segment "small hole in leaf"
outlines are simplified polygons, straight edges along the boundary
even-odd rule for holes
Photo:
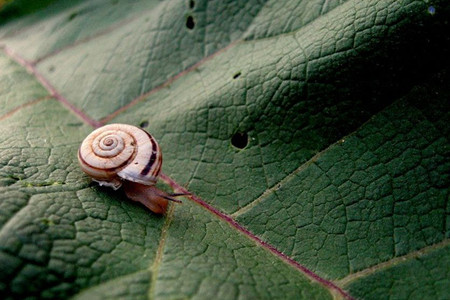
[[[237,72],[237,73],[233,75],[233,79],[237,79],[239,76],[240,78],[241,72]]]
[[[75,13],[70,14],[68,18],[68,21],[70,21],[77,17],[79,13],[77,12],[73,12]]]
[[[192,9],[193,9],[195,5],[195,1],[194,0],[190,0],[189,3],[189,8]]]
[[[248,134],[246,133],[241,133],[237,132],[239,133],[235,133],[231,139],[231,144],[235,147],[240,149],[244,149],[248,144]]]
[[[195,25],[194,18],[192,16],[188,16],[186,23],[186,27],[191,30],[195,27]]]
[[[148,121],[142,121],[139,126],[142,128],[144,128],[148,127],[149,123]]]

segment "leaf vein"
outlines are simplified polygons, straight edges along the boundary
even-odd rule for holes
[[[86,114],[71,103],[57,91],[55,87],[37,70],[36,66],[32,62],[28,61],[15,52],[7,46],[3,46],[3,51],[8,57],[27,69],[27,71],[33,75],[36,79],[49,93],[49,94],[83,121],[93,127],[101,127],[102,123],[92,119]]]
[[[40,97],[25,103],[15,108],[1,116],[0,117],[0,121],[2,121],[10,117],[22,109],[40,102],[46,100],[52,99],[53,97],[48,95],[46,96]]]
[[[395,257],[387,261],[372,266],[368,268],[355,273],[349,275],[336,282],[337,285],[343,288],[349,285],[353,282],[364,277],[366,277],[384,269],[395,266],[404,262],[407,261],[418,258],[435,250],[441,249],[449,245],[450,245],[450,239],[445,239],[439,243],[422,248],[415,251],[402,256]]]
[[[173,219],[174,213],[174,205],[170,203],[170,206],[166,216],[165,222],[162,228],[161,233],[160,240],[155,257],[153,264],[149,268],[152,273],[150,285],[149,289],[148,294],[149,299],[154,299],[156,284],[158,273],[159,267],[162,261],[165,243],[169,229]]]
[[[188,198],[219,218],[233,228],[257,244],[264,249],[270,252],[277,257],[309,278],[319,283],[331,291],[336,292],[345,299],[350,300],[354,298],[344,290],[330,281],[326,280],[282,252],[275,247],[254,234],[230,216],[222,212],[204,201],[181,186],[165,174],[161,173],[160,178],[171,187],[174,191],[189,194]]]
[[[231,48],[242,40],[236,40],[225,47],[202,59],[193,65],[184,70],[177,74],[167,79],[165,82],[138,96],[132,100],[127,104],[123,106],[114,112],[108,115],[99,121],[102,123],[106,123],[110,121],[121,113],[129,109],[147,98],[153,94],[159,91],[168,86],[181,77],[195,70],[208,61]]]

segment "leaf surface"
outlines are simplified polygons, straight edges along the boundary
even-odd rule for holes
[[[448,298],[449,271],[448,212],[450,161],[448,30],[449,5],[444,1],[188,1],[60,1],[17,9],[28,2],[18,1],[5,5],[0,14],[0,147],[0,294],[2,298],[157,299],[189,298],[209,299],[217,295],[220,299],[437,298]],[[96,186],[80,171],[76,157],[79,144],[95,126],[115,122],[145,126],[159,142],[164,152],[163,181],[173,188],[194,193],[179,205],[171,205],[166,216],[157,216],[125,198],[125,194]]]

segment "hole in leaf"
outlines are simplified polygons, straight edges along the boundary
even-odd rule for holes
[[[195,1],[194,0],[190,0],[189,3],[189,8],[192,9],[193,9],[195,5]]]
[[[186,27],[191,30],[195,27],[195,25],[194,18],[192,16],[188,16],[186,23]]]
[[[142,121],[139,126],[142,128],[144,128],[148,127],[149,123],[148,121]]]
[[[231,139],[231,144],[235,147],[239,149],[244,149],[248,144],[248,134],[246,133],[241,133],[237,132],[239,133],[235,133]]]
[[[240,78],[241,72],[237,72],[237,73],[233,75],[233,79],[237,79],[239,76]]]
[[[68,21],[70,21],[74,19],[74,18],[78,16],[79,13],[77,12],[73,12],[75,13],[70,14],[68,18]]]

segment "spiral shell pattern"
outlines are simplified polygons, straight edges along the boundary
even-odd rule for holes
[[[89,175],[94,180],[102,184],[110,186],[116,189],[120,187],[122,180],[127,180],[147,185],[152,185],[156,183],[161,168],[162,160],[162,156],[160,148],[155,139],[147,132],[137,127],[124,124],[111,124],[99,128],[95,130],[85,138],[80,147],[78,153],[78,158],[83,171]]]

